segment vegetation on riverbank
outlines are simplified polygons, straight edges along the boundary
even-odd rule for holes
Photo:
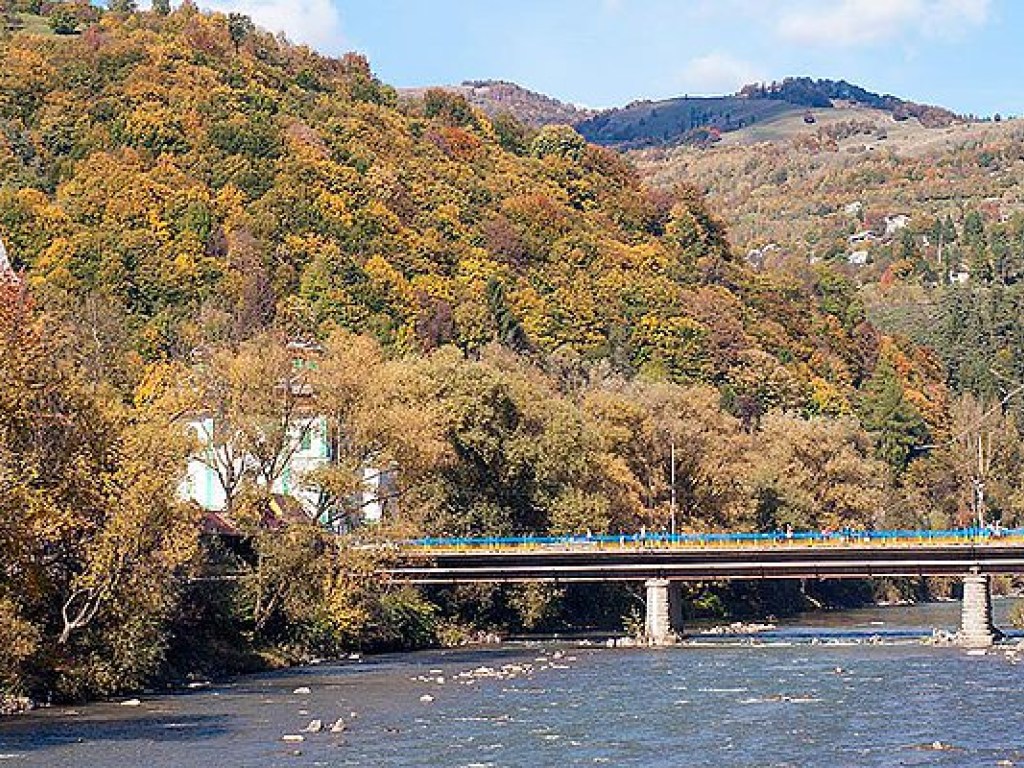
[[[852,284],[826,264],[778,273],[753,271],[730,251],[721,225],[688,186],[655,194],[625,161],[561,126],[532,131],[505,117],[489,119],[457,96],[436,92],[403,104],[358,55],[329,60],[260,31],[243,17],[201,13],[188,2],[172,13],[107,12],[73,37],[18,32],[0,37],[0,232],[17,271],[0,279],[0,693],[63,699],[102,695],[201,670],[205,675],[246,668],[264,654],[287,660],[432,643],[493,626],[527,630],[557,623],[578,596],[540,587],[485,587],[427,594],[381,582],[361,541],[419,534],[550,533],[664,529],[670,520],[670,458],[674,453],[680,526],[693,530],[949,525],[971,518],[970,464],[956,436],[981,406],[951,407],[944,368],[926,348],[880,333],[868,322]],[[308,521],[273,526],[268,487],[286,408],[279,383],[296,375],[288,341],[318,350],[304,373],[313,409],[329,419],[339,461],[315,480],[354,521],[361,510],[349,502],[366,462],[398,467],[398,511],[379,528],[340,539]],[[177,496],[182,467],[194,446],[186,417],[212,408],[227,421],[233,439],[265,461],[235,478],[227,512],[244,536],[229,545],[202,535],[202,513]],[[1015,478],[1024,458],[1015,428],[988,446],[991,473]],[[987,504],[1008,523],[1020,522],[1016,490],[992,484]]]

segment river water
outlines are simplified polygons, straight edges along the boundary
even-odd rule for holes
[[[610,649],[570,642],[508,644],[491,648],[385,656],[251,677],[175,695],[142,695],[138,706],[123,706],[120,702],[44,710],[0,723],[0,766],[92,767],[141,766],[145,768],[315,766],[494,767],[587,766],[832,766],[1024,766],[1024,663],[1015,664],[1004,647],[980,657],[955,649],[924,646],[917,639],[935,627],[956,629],[959,605],[951,603],[810,615],[764,635],[665,649]],[[321,732],[301,733],[316,718],[325,724]],[[343,733],[329,732],[338,717],[346,723]],[[1008,606],[997,603],[997,619]]]

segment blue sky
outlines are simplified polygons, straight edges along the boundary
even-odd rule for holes
[[[635,99],[729,92],[746,82],[800,75],[846,79],[872,89],[979,115],[1024,113],[1024,0],[558,0],[206,0],[205,6],[245,11],[263,25],[332,55],[352,48],[366,54],[383,80],[399,87],[454,83],[467,79],[507,79],[567,101],[598,107],[621,105]]]

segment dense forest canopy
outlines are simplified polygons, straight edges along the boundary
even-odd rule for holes
[[[367,459],[399,467],[399,512],[372,535],[596,532],[664,528],[669,520],[670,455],[676,454],[680,523],[690,530],[953,525],[977,516],[973,441],[984,402],[952,402],[942,361],[928,348],[875,329],[852,279],[829,263],[759,271],[734,254],[724,228],[688,182],[653,191],[626,160],[561,125],[532,130],[504,114],[490,119],[460,96],[436,90],[403,102],[356,54],[328,59],[257,29],[243,16],[199,13],[191,4],[136,13],[129,5],[82,19],[77,34],[5,33],[0,39],[0,230],[15,271],[0,277],[0,475],[7,490],[0,498],[0,691],[78,696],[113,691],[207,664],[222,651],[278,649],[293,658],[351,647],[400,647],[460,636],[465,606],[502,605],[485,616],[515,626],[533,626],[557,613],[558,590],[495,590],[446,597],[441,604],[373,578],[373,558],[313,524],[267,528],[272,453],[232,488],[230,512],[247,535],[243,552],[226,552],[200,535],[200,513],[175,494],[191,444],[187,414],[217,410],[237,443],[264,452],[287,417],[277,391],[290,366],[289,341],[317,346],[310,391],[339,439],[337,467],[318,481],[346,499]],[[1017,523],[1022,503],[1014,483],[1022,456],[1013,415],[999,413],[1003,431],[986,443],[988,489],[987,513]],[[193,578],[227,562],[244,576],[212,585]]]
[[[590,361],[605,359],[624,375],[643,370],[678,381],[723,384],[770,405],[743,380],[752,358],[773,377],[793,379],[792,405],[808,414],[822,409],[811,390],[832,387],[849,406],[855,388],[869,375],[877,352],[850,293],[826,270],[809,271],[797,279],[755,273],[734,262],[721,226],[686,187],[662,195],[645,190],[633,169],[613,153],[587,145],[570,129],[554,126],[533,133],[507,120],[489,120],[457,97],[431,91],[422,102],[402,108],[357,55],[331,61],[248,27],[241,36],[227,17],[202,15],[187,6],[167,16],[106,14],[83,34],[69,38],[15,35],[4,42],[0,218],[12,256],[48,309],[79,316],[87,304],[100,358],[126,365],[129,384],[142,364],[181,358],[205,344],[238,341],[272,326],[292,336],[321,337],[333,327],[368,333],[397,352],[424,351],[452,342],[469,355],[495,338],[539,359],[563,349]]]

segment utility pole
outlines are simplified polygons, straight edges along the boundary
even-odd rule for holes
[[[673,537],[676,533],[676,514],[677,510],[676,489],[676,462],[674,438],[670,445],[670,510],[671,514],[670,521],[670,532]]]
[[[991,467],[991,440],[987,447],[980,429],[989,418],[1000,411],[1016,396],[1024,391],[1024,383],[1007,392],[996,404],[989,408],[970,426],[940,445],[933,444],[914,447],[918,449],[929,449],[943,446],[952,446],[964,439],[963,446],[967,452],[976,451],[977,465],[976,474],[972,472],[972,503],[979,528],[985,528],[986,499],[985,492],[985,479],[988,475]],[[975,446],[971,445],[971,435],[975,430],[979,430],[975,436]],[[990,369],[991,374],[1000,375],[994,370]]]
[[[985,479],[988,475],[989,467],[990,451],[988,458],[984,449],[982,434],[979,432],[977,436],[977,455],[978,465],[977,474],[974,480],[976,515],[979,529],[985,528],[985,514],[986,510],[985,505]]]

